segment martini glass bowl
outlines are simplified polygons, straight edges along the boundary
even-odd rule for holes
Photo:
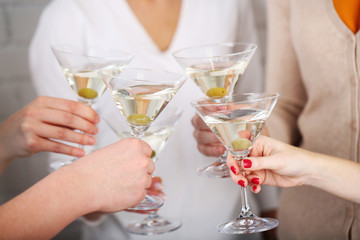
[[[176,73],[146,69],[127,68],[121,71],[116,68],[106,68],[99,72],[101,77],[105,83],[116,105],[128,124],[132,137],[143,139],[148,129],[157,117],[163,110],[171,100],[186,80],[186,76]],[[156,196],[147,196],[141,203],[129,209],[134,210],[150,210],[157,209],[162,206],[163,200]]]
[[[174,106],[167,106],[154,123],[149,128],[145,133],[143,140],[149,144],[153,151],[151,156],[154,162],[156,163],[160,157],[162,151],[166,146],[166,144],[175,129],[178,122],[182,115],[183,110]],[[173,231],[179,228],[182,224],[180,220],[173,219],[169,220],[159,215],[157,210],[154,210],[149,213],[147,217],[141,221],[136,221],[132,222],[127,226],[127,230],[133,234],[148,235],[155,235]],[[128,138],[132,137],[131,130],[123,116],[118,112],[108,111],[110,112],[105,113],[103,117],[105,121],[120,139]]]
[[[173,53],[174,57],[193,81],[201,90],[209,98],[215,99],[231,95],[237,82],[241,80],[244,73],[249,63],[257,48],[256,44],[238,42],[240,43],[223,43],[208,45],[187,48],[179,50]],[[198,167],[197,172],[200,176],[204,176],[214,178],[223,178],[230,177],[229,169],[226,164],[227,153],[225,150],[225,153],[217,159],[217,161],[209,165]]]
[[[256,139],[263,128],[275,105],[279,95],[278,94],[258,93],[260,94],[251,93],[247,94],[241,94],[229,96],[218,99],[200,99],[191,103],[195,110],[219,139],[226,148],[239,163],[249,154]],[[241,202],[242,206],[240,215],[234,220],[218,225],[218,230],[220,233],[233,234],[245,234],[266,231],[278,226],[278,220],[270,218],[261,218],[251,213],[247,198],[246,188],[241,187]],[[245,172],[242,168],[241,173],[245,175]]]
[[[59,44],[51,46],[52,51],[59,64],[66,79],[76,96],[78,101],[91,107],[95,103],[96,103],[106,88],[104,83],[98,74],[98,70],[108,67],[116,68],[120,71],[129,64],[133,57],[134,56],[121,50],[107,49],[95,46],[63,44]],[[49,171],[54,171],[61,167],[71,163],[77,159],[75,158],[68,160],[60,160],[51,162],[49,166]],[[84,148],[81,144],[79,148]]]

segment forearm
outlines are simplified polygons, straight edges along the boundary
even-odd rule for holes
[[[357,186],[360,181],[360,164],[351,161],[315,153],[312,153],[308,158],[309,167],[310,173],[305,183],[305,184],[313,186],[328,192],[337,196],[348,200],[356,203],[360,203],[360,190]]]
[[[80,216],[89,212],[84,209],[89,209],[87,205],[90,202],[80,196],[82,195],[78,188],[77,183],[73,175],[65,168],[59,170],[45,178],[23,193],[1,206],[0,207],[0,228],[1,230],[0,239],[50,239],[63,229],[66,226]]]

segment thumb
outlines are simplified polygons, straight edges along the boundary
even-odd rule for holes
[[[242,164],[243,169],[247,170],[248,171],[269,170],[277,170],[280,166],[278,162],[275,157],[269,156],[265,156],[267,157],[251,157],[244,159],[243,160],[241,164]]]

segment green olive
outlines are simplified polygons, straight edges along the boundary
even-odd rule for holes
[[[94,90],[90,88],[82,88],[78,90],[78,95],[84,98],[91,99],[93,99],[97,97],[98,95],[98,93]]]
[[[238,138],[240,139],[233,140],[231,144],[231,145],[233,149],[233,150],[238,151],[246,150],[250,147],[251,147],[252,144],[250,140],[242,138]]]
[[[154,158],[156,155],[156,151],[152,150],[152,152],[150,158]]]
[[[151,121],[151,120],[147,115],[141,114],[130,114],[132,115],[128,116],[127,121],[132,124],[138,126],[144,125],[148,125]]]
[[[226,96],[227,92],[225,88],[220,88],[221,87],[217,88],[212,88],[207,91],[206,95],[211,98],[220,98]]]

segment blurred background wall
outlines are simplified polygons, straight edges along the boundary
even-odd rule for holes
[[[10,115],[15,112],[35,98],[35,93],[31,84],[28,67],[28,47],[34,32],[36,28],[37,22],[42,10],[50,0],[0,0],[0,122],[3,122]],[[28,158],[18,159],[12,162],[8,168],[0,177],[0,205],[4,202],[28,188],[47,174],[47,168],[38,168],[46,164],[37,164],[41,161],[46,161],[46,153],[40,153]],[[260,44],[259,48],[265,61],[266,23],[266,9],[265,0],[252,0],[256,18],[256,23],[260,39]],[[20,175],[19,169],[25,169]]]

